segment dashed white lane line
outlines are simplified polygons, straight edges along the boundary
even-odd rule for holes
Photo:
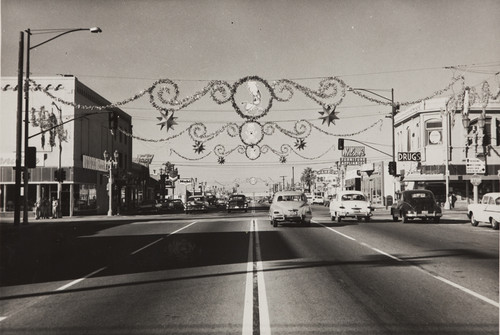
[[[165,238],[177,233],[193,225],[199,221],[195,221],[169,234],[165,237],[160,238],[157,240],[152,242],[147,245],[140,248],[132,252],[130,255],[134,255],[147,248],[165,239]]]
[[[56,291],[61,291],[66,289],[96,274],[106,269],[108,267],[103,267],[79,279],[73,281],[56,289]]]
[[[498,308],[500,308],[500,304],[497,302],[469,289],[449,280],[439,276],[435,275],[428,271],[418,266],[413,265],[411,266],[430,276],[438,280],[462,291],[477,298]],[[391,258],[397,261],[402,262],[406,261],[381,250],[377,248],[371,246],[366,243],[356,241],[356,239],[350,236],[344,234],[330,227],[324,225],[315,221],[313,222],[338,234],[351,240],[355,241],[364,246],[376,252]]]
[[[55,291],[62,291],[68,289],[68,288],[77,284],[90,277],[94,276],[94,275],[107,269],[107,267],[103,267],[91,273],[90,273],[85,276],[78,279],[74,280],[69,283],[62,286],[56,289]],[[198,222],[199,221],[195,221],[183,227],[171,233],[170,233],[165,237],[163,237],[145,246],[138,249],[129,255],[133,255],[155,244],[169,236],[170,236],[179,232],[191,226]],[[0,322],[8,318],[8,316],[0,316]]]

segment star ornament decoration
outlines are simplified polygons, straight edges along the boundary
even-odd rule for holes
[[[300,150],[304,150],[304,149],[306,145],[306,143],[304,139],[296,139],[296,141],[294,145],[296,149]]]
[[[221,156],[219,156],[218,158],[218,162],[221,166],[222,165],[225,163],[225,158]]]
[[[203,142],[199,141],[196,141],[194,145],[193,146],[195,152],[199,154],[201,154],[205,149]]]
[[[287,162],[287,160],[285,156],[280,156],[280,160],[279,158],[280,163],[284,163],[283,164]]]
[[[157,119],[162,122],[156,124],[161,126],[160,129],[161,131],[165,126],[166,128],[167,133],[169,129],[173,129],[173,126],[178,124],[177,123],[175,120],[178,118],[176,116],[175,118],[173,112],[170,116],[161,114],[163,115],[162,116],[157,118]]]
[[[323,120],[322,124],[327,123],[327,126],[330,126],[331,123],[335,124],[335,120],[338,119],[339,119],[336,114],[338,114],[335,112],[336,106],[331,109],[332,108],[328,105],[326,105],[323,107],[323,111],[318,112],[323,116],[319,118]]]

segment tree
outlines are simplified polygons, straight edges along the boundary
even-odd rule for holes
[[[309,167],[308,167],[304,169],[301,176],[301,182],[307,185],[309,194],[311,191],[311,184],[312,186],[315,182],[315,180],[316,176],[314,171]]]

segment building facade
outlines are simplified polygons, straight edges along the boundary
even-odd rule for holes
[[[29,96],[28,145],[36,148],[37,161],[36,168],[29,169],[30,179],[28,189],[21,192],[27,197],[31,208],[36,201],[49,201],[61,194],[60,204],[63,216],[84,213],[106,213],[109,207],[108,190],[109,167],[103,157],[105,150],[111,158],[116,153],[116,165],[112,170],[114,175],[113,192],[113,206],[115,213],[121,207],[131,207],[148,191],[149,168],[132,163],[132,140],[119,131],[112,131],[113,126],[132,134],[132,117],[119,108],[111,108],[103,110],[90,110],[82,106],[110,106],[110,102],[72,76],[32,78],[37,86],[32,85]],[[1,98],[2,121],[0,135],[0,186],[2,193],[0,202],[2,211],[12,210],[14,206],[15,174],[14,175],[15,155],[17,92],[17,77],[2,77],[1,82]],[[63,169],[66,179],[61,183],[56,180],[56,171]],[[56,98],[49,97],[47,92]]]
[[[450,108],[450,97],[438,98],[424,101],[398,113],[395,117],[396,150],[397,154],[397,170],[400,175],[400,190],[407,189],[423,188],[432,190],[440,202],[447,203],[450,194],[454,194],[458,199],[470,202],[473,197],[473,186],[470,179],[474,176],[479,176],[482,182],[478,187],[479,194],[499,190],[500,160],[500,103],[497,96],[492,98],[486,94],[473,96],[467,91],[462,95],[457,108]]]

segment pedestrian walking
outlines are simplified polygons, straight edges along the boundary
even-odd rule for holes
[[[52,204],[52,218],[54,219],[58,217],[58,200],[54,198],[53,197]]]

